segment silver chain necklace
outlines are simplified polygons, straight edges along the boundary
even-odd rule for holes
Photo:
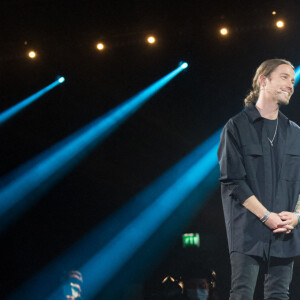
[[[273,143],[277,133],[278,123],[278,116],[277,119],[275,131],[272,141],[269,137],[267,137],[272,147],[274,146]]]

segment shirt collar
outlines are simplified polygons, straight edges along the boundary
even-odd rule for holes
[[[255,106],[254,103],[251,103],[247,106],[246,106],[244,110],[248,117],[251,122],[253,123],[257,120],[262,118],[259,112]]]
[[[246,106],[244,110],[248,117],[251,122],[254,123],[256,120],[263,119],[261,116],[254,103],[251,103],[247,106]],[[289,124],[290,123],[288,118],[281,112],[279,110],[279,119],[281,119]]]

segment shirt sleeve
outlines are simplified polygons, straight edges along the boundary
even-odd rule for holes
[[[218,150],[218,157],[220,168],[220,180],[221,184],[226,185],[231,187],[231,191],[230,195],[242,203],[247,199],[254,194],[247,182],[247,176],[244,164],[244,161],[239,140],[237,134],[233,121],[229,119],[229,121],[225,126],[223,130],[221,135],[220,144]]]

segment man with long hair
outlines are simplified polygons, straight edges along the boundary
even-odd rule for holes
[[[231,283],[230,300],[247,300],[253,299],[259,269],[263,268],[265,273],[264,290],[264,299],[276,299],[280,300],[289,299],[289,286],[292,278],[293,266],[293,258],[300,254],[300,230],[298,225],[300,218],[300,128],[279,111],[280,106],[289,104],[290,98],[294,92],[295,74],[294,67],[289,61],[281,59],[270,59],[262,63],[257,70],[253,79],[252,90],[245,100],[245,109],[240,113],[229,120],[223,130],[218,151],[222,199],[231,263]]]

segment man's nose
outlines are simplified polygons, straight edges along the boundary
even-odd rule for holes
[[[294,83],[290,81],[288,85],[288,87],[292,92],[294,89]]]

